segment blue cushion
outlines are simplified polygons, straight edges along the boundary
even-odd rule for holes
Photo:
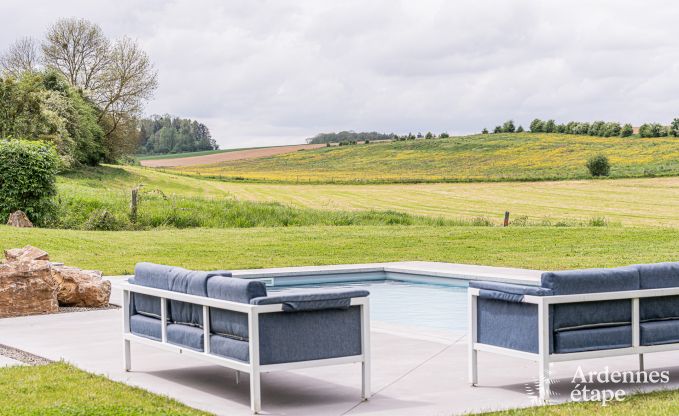
[[[264,283],[260,281],[236,278],[218,276],[214,276],[207,280],[207,295],[212,298],[248,304],[254,298],[266,296],[266,287]],[[248,340],[248,331],[247,314],[214,308],[210,308],[210,318],[211,332],[229,337],[233,337],[243,340]]]
[[[348,309],[329,309],[313,311],[301,311],[293,313],[266,313],[260,315],[260,363],[265,364],[271,364],[323,359],[357,355],[361,355],[361,330],[360,307],[353,306]]]
[[[630,347],[632,343],[632,334],[631,325],[622,325],[620,326],[613,326],[566,331],[556,333],[554,339],[554,351],[557,353],[567,353],[608,349],[615,349],[619,348]]]
[[[161,341],[161,329],[160,320],[139,314],[130,315],[130,330],[133,334],[156,340]]]
[[[282,310],[287,312],[317,310],[328,309],[349,309],[352,298],[365,297],[369,296],[369,292],[365,290],[348,290],[344,289],[328,290],[315,290],[297,290],[271,296],[254,298],[249,303],[259,305],[282,304]]]
[[[672,263],[661,263],[655,264],[637,265],[640,275],[640,289],[650,289],[679,287],[679,263],[674,262]],[[679,318],[679,296],[669,296],[665,297],[640,299],[640,320],[645,321],[673,318]]]
[[[679,319],[672,320],[665,320],[641,323],[640,338],[641,336],[641,345],[655,345],[673,343],[679,343]]]
[[[249,342],[218,335],[211,335],[210,339],[211,345],[211,353],[217,355],[245,362],[249,362]]]
[[[479,297],[484,298],[501,300],[509,302],[522,302],[525,295],[536,296],[547,296],[552,294],[551,290],[536,286],[511,284],[495,282],[479,281],[471,281],[468,287],[480,289],[479,293]]]
[[[551,289],[554,295],[567,295],[574,294],[608,292],[631,290],[638,290],[640,286],[639,270],[635,267],[625,267],[606,269],[589,269],[547,272],[543,273],[541,277],[541,287]]]
[[[636,267],[623,267],[610,269],[588,269],[542,273],[542,286],[551,289],[554,295],[563,295],[633,290],[639,290],[639,273]],[[587,302],[572,304],[550,305],[550,312],[554,331],[593,327],[597,327],[603,324],[617,325],[631,323],[631,300],[617,300],[615,301]]]
[[[230,272],[222,271],[205,272],[188,270],[182,268],[144,262],[136,264],[134,280],[130,283],[199,296],[207,296],[207,282],[209,277],[226,275],[230,276]],[[171,300],[168,305],[168,319],[176,323],[197,326],[202,326],[202,305],[193,305],[183,302]],[[137,312],[151,316],[160,317],[160,303],[159,298],[145,295],[135,295],[135,305]]]
[[[186,347],[198,351],[204,351],[204,346],[203,342],[204,336],[203,329],[192,326],[179,324],[171,324],[167,326],[167,338],[169,343]]]

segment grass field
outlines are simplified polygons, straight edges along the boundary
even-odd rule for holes
[[[136,262],[145,261],[170,264],[197,269],[232,269],[416,260],[439,261],[543,269],[563,269],[589,267],[606,267],[637,263],[675,260],[679,250],[679,229],[616,227],[508,227],[355,226],[349,227],[324,226],[279,228],[265,227],[242,229],[205,229],[99,232],[47,229],[22,229],[0,226],[1,249],[30,244],[47,250],[53,260],[82,268],[103,270],[106,275],[131,273]]]
[[[304,224],[347,224],[348,212],[393,211],[420,216],[439,217],[463,223],[485,218],[496,224],[500,224],[504,211],[509,211],[516,225],[522,221],[532,224],[586,224],[594,218],[604,217],[612,224],[661,226],[679,226],[679,177],[541,182],[352,185],[327,184],[308,185],[226,182],[187,177],[139,167],[104,167],[79,171],[59,178],[59,186],[62,202],[73,215],[64,217],[70,228],[78,228],[95,209],[107,209],[125,220],[128,211],[130,189],[144,183],[140,215],[146,224],[190,224],[195,218],[218,227],[235,223],[235,217],[224,221],[226,207],[234,204],[233,200],[280,203],[297,208],[308,209]],[[269,206],[254,205],[251,211],[241,209],[241,226],[267,223],[256,217],[248,219],[248,213],[274,211],[280,214],[278,224],[298,211],[285,209],[279,205]],[[296,221],[287,220],[290,225],[300,224],[299,215]],[[158,189],[170,199],[164,200]],[[344,213],[333,214],[326,211],[340,211]]]
[[[127,415],[132,416],[159,415],[177,416],[184,415],[207,415],[209,414],[188,407],[168,398],[150,393],[144,390],[109,380],[104,377],[90,374],[63,363],[55,363],[48,365],[32,367],[28,366],[20,366],[0,369],[0,415],[15,416],[43,416],[84,415],[111,416]]]
[[[592,155],[601,153],[609,157],[612,164],[611,177],[667,176],[679,174],[679,140],[675,138],[609,138],[556,134],[515,133],[511,134],[490,134],[427,140],[418,140],[323,148],[258,159],[233,161],[212,165],[187,166],[178,169],[183,172],[207,176],[293,182],[334,182],[483,181],[573,179],[588,178],[585,162]]]

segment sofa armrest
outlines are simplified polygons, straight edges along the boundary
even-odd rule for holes
[[[479,297],[483,298],[499,300],[510,302],[522,302],[525,296],[548,296],[552,295],[552,291],[538,286],[523,285],[483,281],[471,281],[468,287],[479,289]]]
[[[326,290],[321,291],[317,290],[301,290],[297,291],[290,291],[276,295],[254,298],[249,302],[254,305],[259,305],[282,304],[282,310],[285,312],[306,311],[330,309],[347,309],[350,307],[352,298],[365,297],[369,296],[369,292],[365,290],[334,290],[330,291]]]

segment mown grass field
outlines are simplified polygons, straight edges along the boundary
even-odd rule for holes
[[[575,135],[532,133],[478,135],[440,139],[403,141],[316,149],[258,159],[231,161],[213,165],[205,165],[176,168],[185,173],[226,178],[241,178],[271,181],[304,182],[399,182],[417,181],[436,182],[581,179],[589,177],[585,164],[588,158],[599,153],[606,155],[612,164],[611,177],[667,176],[679,174],[679,139],[667,137],[661,138],[607,138]]]
[[[220,227],[227,226],[345,224],[427,223],[422,219],[399,216],[393,212],[451,220],[464,225],[483,217],[496,225],[500,224],[505,210],[510,212],[515,226],[523,222],[530,224],[587,224],[594,218],[603,217],[613,225],[679,226],[679,177],[541,182],[347,185],[333,184],[305,185],[262,183],[226,182],[189,177],[138,167],[105,167],[81,171],[60,177],[59,187],[62,203],[70,214],[63,217],[68,227],[77,228],[96,210],[107,209],[123,220],[128,214],[130,189],[144,183],[139,213],[142,223],[151,226],[193,226],[198,225]],[[234,199],[240,201],[275,203],[267,206],[236,203]],[[380,219],[381,215],[365,216],[371,211],[392,212]],[[227,207],[236,207],[229,215]],[[272,213],[278,216],[265,216]]]
[[[147,231],[123,231],[111,232],[47,229],[22,229],[0,226],[0,248],[17,247],[30,244],[48,251],[53,260],[82,268],[103,270],[106,275],[130,274],[138,261],[148,261],[175,265],[196,269],[234,269],[419,260],[519,267],[535,269],[560,269],[619,266],[627,264],[676,260],[679,249],[679,229],[662,228],[604,227],[454,227],[419,226],[355,226],[349,227],[321,226],[280,228],[276,227],[262,227],[242,229],[163,229]]]
[[[156,395],[139,388],[135,388],[122,383],[114,382],[104,377],[90,374],[63,363],[32,367],[22,366],[0,369],[0,415],[15,416],[62,416],[66,415],[129,416],[155,415],[160,416],[209,415],[207,413],[193,409],[168,398]]]

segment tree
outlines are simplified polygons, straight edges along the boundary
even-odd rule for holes
[[[39,62],[39,55],[35,41],[29,37],[25,37],[17,40],[0,58],[0,65],[5,73],[17,78],[24,72],[31,72],[36,70]]]
[[[514,120],[509,120],[505,122],[502,127],[502,132],[507,133],[514,133],[515,131],[515,127],[513,121]]]
[[[639,131],[639,135],[644,138],[651,137],[662,137],[667,135],[667,129],[663,126],[657,123],[645,123],[640,126]]]
[[[620,137],[628,137],[632,135],[633,133],[633,126],[630,124],[624,124],[626,125],[622,126],[620,133]]]
[[[669,133],[670,135],[675,137],[679,137],[679,118],[674,118],[670,126]]]
[[[552,119],[551,119],[544,123],[543,131],[547,133],[552,133],[556,131],[556,124],[554,120]]]
[[[427,132],[425,136],[425,139],[432,139],[434,137],[432,133],[431,132]]]
[[[520,124],[516,130],[517,134],[518,133],[524,132],[524,129]]]
[[[483,128],[482,133],[483,134],[488,134],[489,132],[487,128]]]
[[[605,156],[600,154],[590,158],[587,162],[586,165],[591,175],[595,177],[608,176],[610,171],[610,164],[608,158]]]
[[[497,134],[498,133],[502,133],[502,127],[498,125],[498,126],[495,127],[493,133]]]
[[[448,138],[450,137],[448,133],[446,132],[444,132],[440,134],[439,137],[440,138]]]
[[[59,20],[48,28],[46,36],[41,48],[45,65],[54,68],[63,74],[72,85],[87,90],[96,90],[110,59],[109,49],[110,43],[99,26],[82,18],[66,18]]]
[[[534,133],[543,132],[544,132],[544,122],[541,120],[536,118],[531,122],[530,127],[530,131]]]

